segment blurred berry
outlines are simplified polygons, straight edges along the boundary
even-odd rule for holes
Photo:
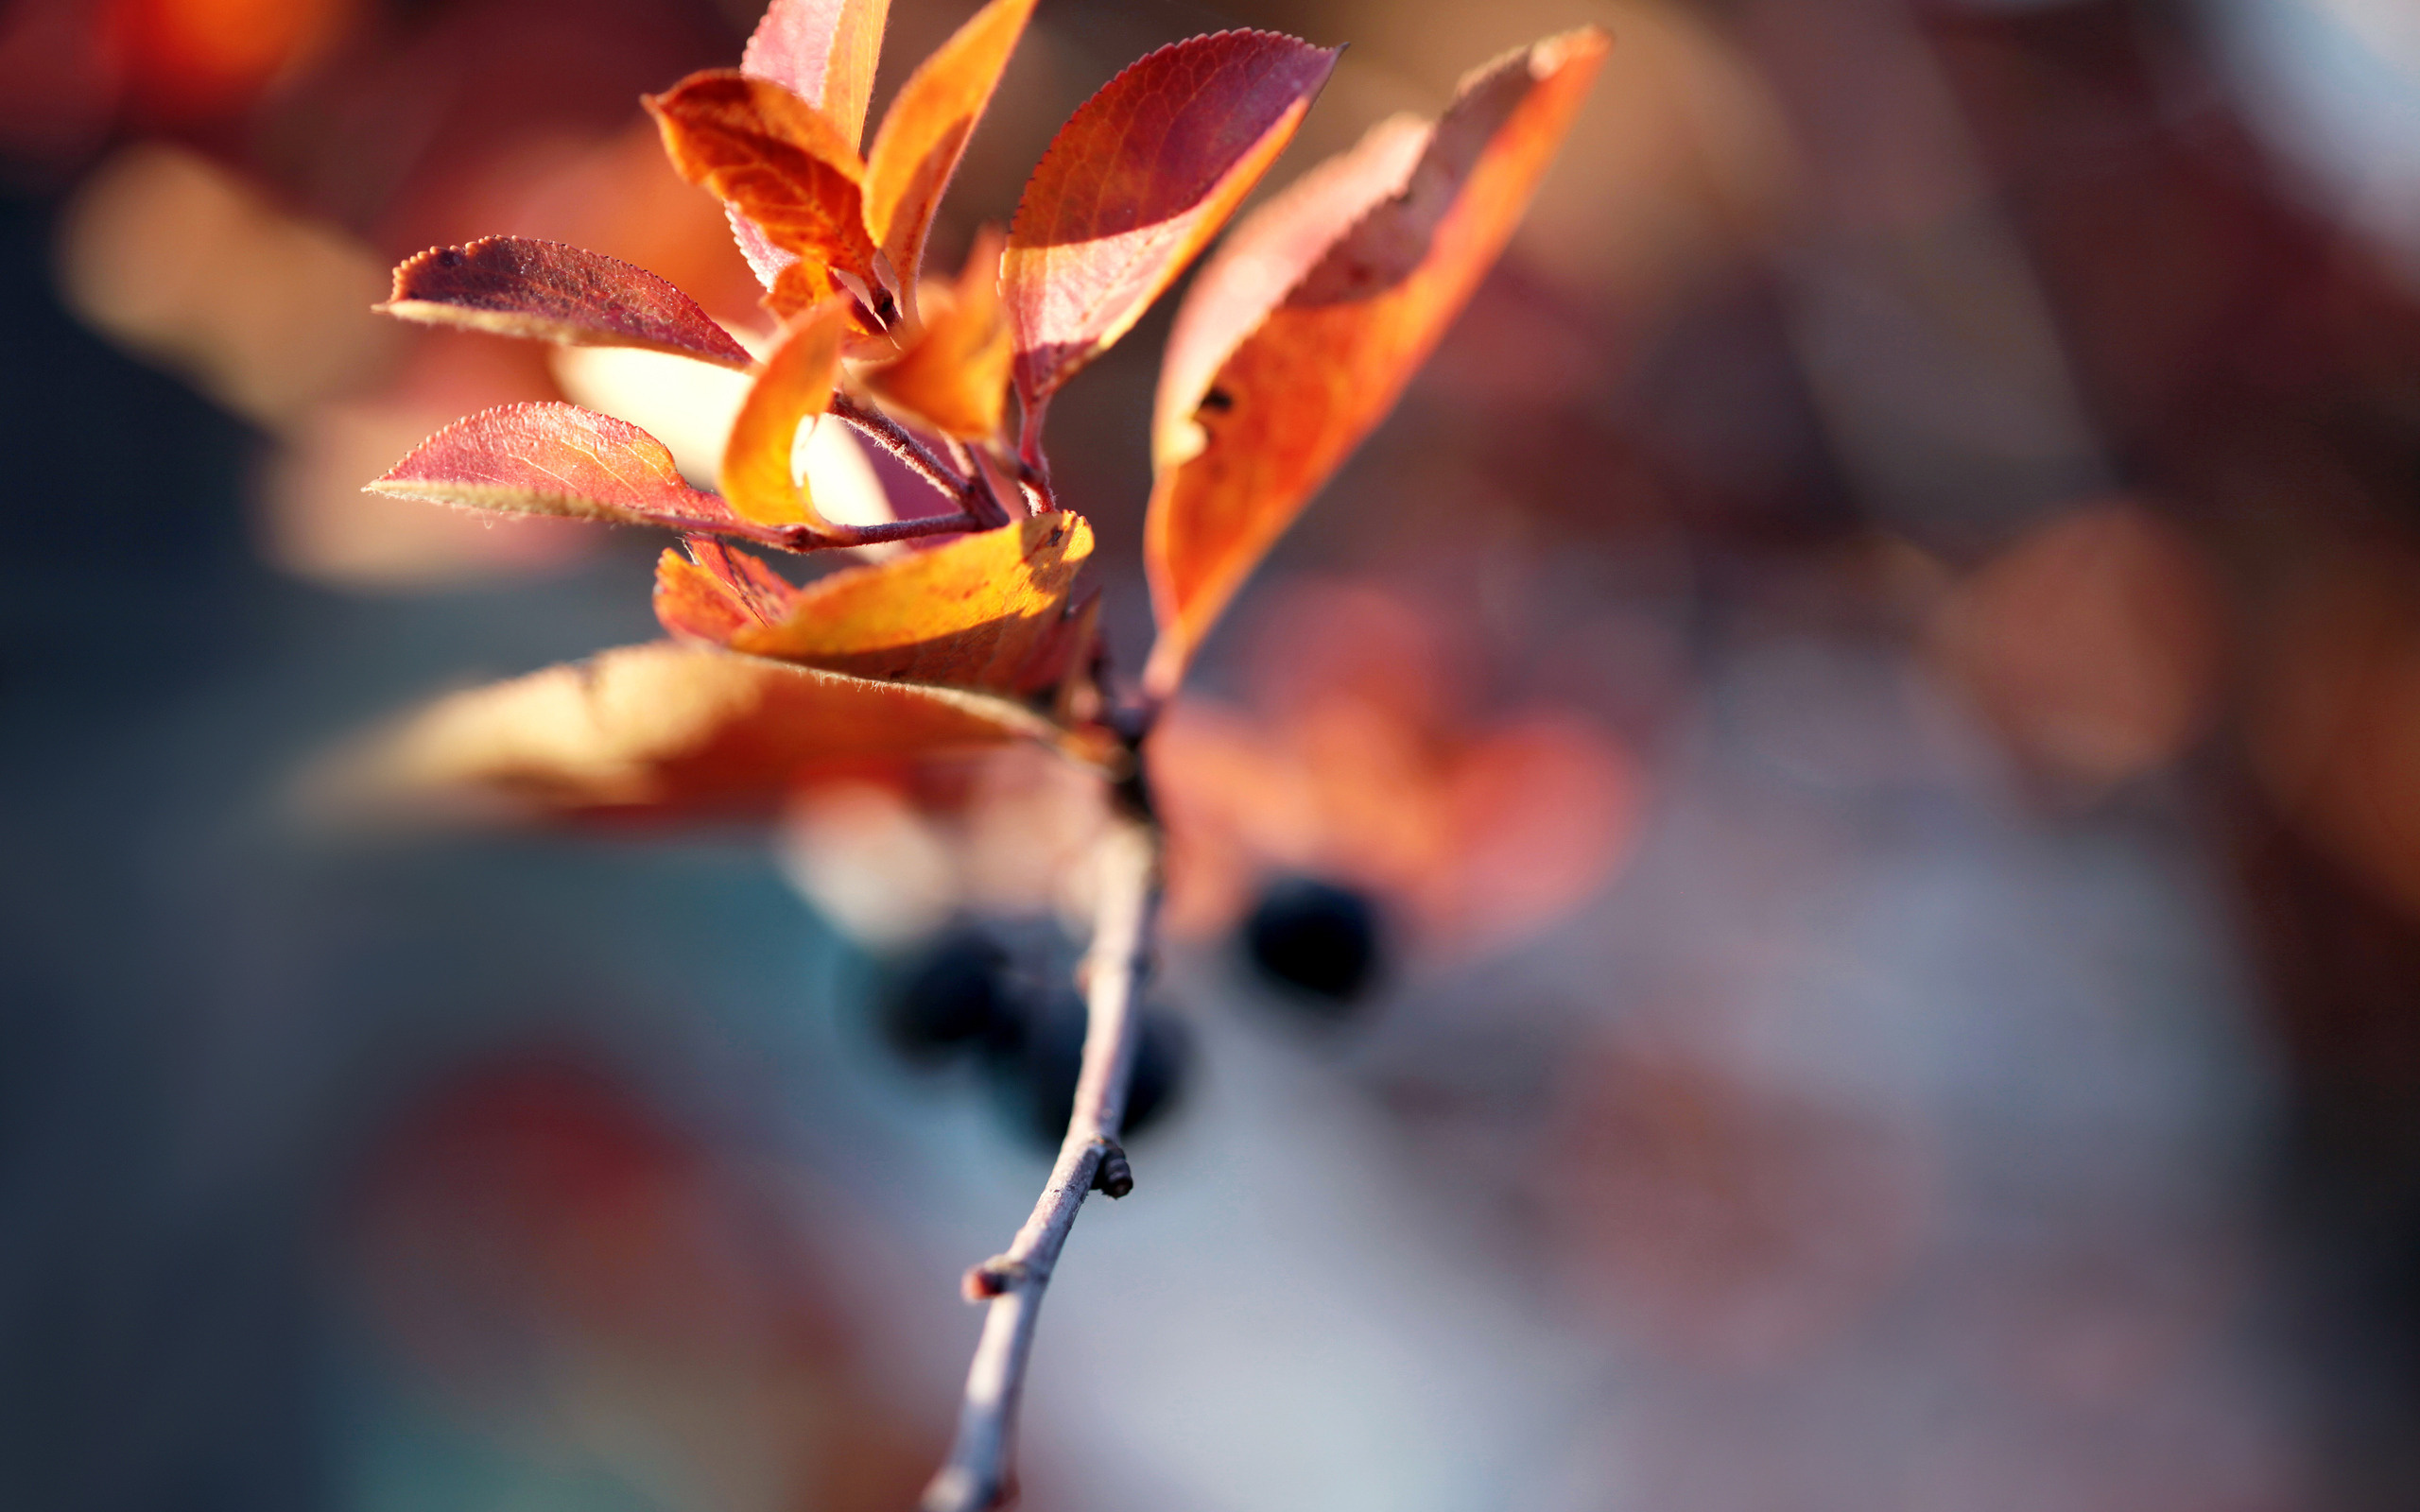
[[[1019,1133],[1043,1149],[1055,1149],[1064,1137],[1080,1074],[1086,1022],[1083,1001],[1069,989],[1038,1005],[1023,1025],[1024,1033],[987,1044],[987,1061],[1002,1108]],[[1130,1142],[1158,1122],[1178,1098],[1191,1057],[1190,1039],[1181,1020],[1167,1011],[1146,1006],[1138,1011],[1136,1050],[1121,1139]]]
[[[880,1026],[884,1040],[907,1058],[928,1063],[998,1037],[1019,1018],[1010,976],[1010,955],[1004,945],[988,934],[971,927],[946,933],[896,969],[880,1004]]]
[[[1243,926],[1243,942],[1253,963],[1270,983],[1288,989],[1298,1004],[1328,1017],[1339,1016],[1372,985],[1377,973],[1381,948],[1380,927],[1374,905],[1360,893],[1317,879],[1296,877],[1280,880],[1270,886]]]

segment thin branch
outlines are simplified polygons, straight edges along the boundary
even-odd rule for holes
[[[1097,1186],[1115,1198],[1132,1190],[1132,1176],[1118,1143],[1134,1057],[1134,999],[1145,972],[1159,891],[1160,841],[1157,826],[1138,804],[1102,837],[1095,853],[1100,889],[1094,936],[1086,964],[1088,1024],[1072,1116],[1047,1185],[1008,1251],[970,1270],[965,1284],[970,1300],[989,1300],[986,1319],[969,1373],[958,1431],[949,1457],[926,1488],[920,1512],[987,1512],[1011,1497],[1014,1432],[1040,1306],[1057,1260],[1086,1194]]]
[[[970,481],[929,450],[918,438],[887,415],[842,391],[833,393],[828,411],[861,432],[963,508],[972,507],[973,497]]]

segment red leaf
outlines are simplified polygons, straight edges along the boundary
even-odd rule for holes
[[[1338,52],[1264,31],[1230,31],[1172,44],[1132,65],[1079,109],[1055,138],[1020,198],[1003,270],[1003,290],[1016,337],[1016,383],[1029,413],[1134,322],[1225,221],[1288,141],[1334,66]]]
[[[830,275],[838,269],[867,288],[875,285],[874,247],[864,224],[861,188],[864,169],[851,139],[825,114],[778,84],[731,70],[695,73],[664,94],[643,99],[657,120],[667,153],[682,177],[709,190],[797,264],[781,268],[775,287],[787,289],[776,312],[786,315],[846,289]]]
[[[802,532],[769,528],[738,518],[716,495],[694,489],[681,477],[667,448],[635,425],[565,403],[524,403],[484,410],[438,432],[368,489],[372,492],[504,511],[564,516],[739,535],[769,544],[799,550]]]
[[[399,318],[433,325],[449,325],[578,346],[628,346],[658,351],[744,369],[752,363],[748,352],[689,297],[667,281],[632,264],[564,244],[498,235],[422,252],[395,268],[392,298],[379,309]]]
[[[865,211],[868,228],[889,258],[904,288],[912,290],[934,214],[1032,11],[1035,0],[993,0],[917,68],[891,103],[867,158]]]
[[[1162,634],[1145,680],[1163,694],[1174,687],[1193,648],[1260,557],[1396,399],[1500,252],[1572,122],[1610,43],[1603,31],[1586,27],[1528,47],[1471,76],[1410,164],[1415,139],[1402,122],[1385,122],[1346,157],[1324,165],[1254,215],[1197,282],[1172,335],[1154,421],[1156,483],[1146,528],[1146,561]]]
[[[820,110],[837,125],[853,150],[862,139],[890,0],[772,0],[744,49],[741,72],[780,85]]]

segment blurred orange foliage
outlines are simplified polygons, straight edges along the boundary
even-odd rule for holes
[[[2185,532],[2130,500],[2088,504],[2040,524],[1955,591],[1931,627],[1936,650],[2022,760],[2089,791],[2164,765],[2210,727],[2220,688],[2224,631],[2220,586],[2202,551]]]
[[[1305,872],[1367,888],[1404,912],[1425,948],[1449,954],[1486,949],[1541,927],[1586,900],[1616,872],[1633,844],[1642,796],[1639,767],[1620,741],[1579,711],[1538,705],[1490,715],[1475,711],[1443,626],[1419,606],[1369,584],[1297,580],[1262,611],[1247,658],[1252,699],[1244,709],[1191,695],[1171,706],[1147,752],[1170,829],[1169,928],[1180,934],[1206,936],[1232,923],[1270,871]]]

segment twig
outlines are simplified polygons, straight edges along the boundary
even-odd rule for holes
[[[1118,1140],[1135,1051],[1133,1001],[1143,976],[1158,897],[1160,843],[1157,827],[1144,812],[1125,816],[1099,842],[1095,855],[1100,891],[1087,971],[1088,1024],[1072,1116],[1051,1176],[1028,1220],[1006,1252],[971,1269],[964,1283],[970,1300],[988,1300],[988,1312],[969,1373],[958,1431],[949,1457],[924,1493],[921,1512],[988,1512],[1011,1495],[1013,1437],[1039,1308],[1053,1269],[1085,1195],[1097,1186],[1115,1198],[1132,1189],[1132,1177]]]
[[[971,508],[975,502],[970,481],[931,452],[920,439],[889,416],[841,391],[833,393],[828,411],[861,432],[963,508]]]

